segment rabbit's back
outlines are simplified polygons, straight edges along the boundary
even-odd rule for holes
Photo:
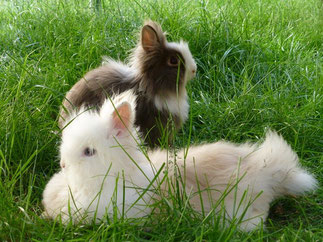
[[[73,109],[83,106],[93,107],[97,108],[101,107],[105,99],[108,97],[119,94],[132,88],[136,85],[134,78],[135,75],[133,70],[127,66],[121,63],[113,61],[110,61],[109,63],[93,70],[89,72],[73,86],[67,94],[63,101],[62,107],[60,111],[59,125],[62,129],[64,122],[70,114]]]

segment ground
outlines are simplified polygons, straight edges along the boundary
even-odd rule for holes
[[[182,0],[150,1],[71,1],[60,0],[40,1],[25,0],[2,1],[0,3],[0,221],[0,239],[5,240],[103,239],[116,240],[233,240],[280,240],[317,241],[323,238],[322,176],[323,172],[323,123],[322,119],[323,103],[323,6],[320,0],[304,0],[187,1]],[[282,135],[299,155],[302,165],[315,174],[320,183],[317,191],[300,198],[284,198],[273,203],[265,228],[249,233],[239,232],[234,224],[225,229],[221,229],[222,222],[213,217],[204,219],[184,208],[180,198],[174,197],[163,215],[153,215],[143,221],[127,221],[114,219],[98,225],[80,226],[65,226],[42,219],[41,195],[45,185],[53,173],[59,169],[58,155],[59,133],[57,118],[60,103],[65,94],[74,83],[88,71],[99,66],[103,55],[122,60],[128,56],[129,50],[135,46],[143,20],[149,18],[159,22],[167,32],[169,40],[187,40],[198,67],[197,77],[188,84],[190,103],[190,117],[176,138],[175,147],[223,139],[237,142],[261,140],[267,128],[274,129]]]

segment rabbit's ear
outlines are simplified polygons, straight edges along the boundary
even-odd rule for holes
[[[146,25],[142,28],[141,35],[141,40],[142,46],[145,51],[150,51],[155,48],[158,44],[158,37],[156,32],[151,26],[147,25]]]
[[[128,102],[124,102],[120,104],[112,114],[112,118],[113,134],[116,136],[121,136],[127,133],[129,128],[131,128],[132,123],[133,119],[133,115],[132,111],[131,106]]]
[[[157,48],[163,47],[165,45],[166,39],[165,35],[162,30],[161,26],[157,23],[153,21],[149,20],[147,20],[141,31],[141,44],[144,50],[147,52],[155,50]]]

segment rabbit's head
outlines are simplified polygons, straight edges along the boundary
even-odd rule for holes
[[[168,42],[165,35],[162,30],[160,25],[150,20],[145,22],[145,23],[141,30],[140,41],[134,50],[131,56],[131,64],[137,71],[141,79],[140,88],[147,93],[153,96],[160,94],[160,95],[167,96],[165,94],[181,93],[185,88],[186,83],[194,77],[196,72],[196,64],[192,56],[187,43],[181,40],[179,43],[172,42]]]
[[[131,158],[136,159],[136,157],[128,157],[138,155],[137,146],[138,139],[136,135],[136,131],[133,125],[134,121],[134,117],[135,101],[136,97],[131,91],[127,91],[111,99],[107,99],[100,110],[101,111],[88,110],[81,108],[78,112],[71,116],[62,134],[62,142],[60,147],[61,165],[62,168],[77,167],[86,171],[103,172],[112,164],[112,171],[117,172],[134,167]]]

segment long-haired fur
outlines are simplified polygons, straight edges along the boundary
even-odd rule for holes
[[[130,56],[130,63],[126,64],[109,58],[105,58],[104,65],[95,69],[90,71],[70,89],[63,101],[62,107],[60,111],[59,126],[63,129],[70,113],[84,105],[99,109],[107,97],[132,89],[138,97],[137,99],[135,123],[146,142],[151,146],[156,146],[160,144],[160,139],[165,131],[170,133],[173,130],[179,129],[186,120],[188,116],[189,107],[186,90],[186,83],[195,76],[196,70],[196,65],[187,44],[182,39],[179,43],[167,42],[166,36],[163,32],[160,25],[150,20],[145,22],[140,34],[140,40]],[[173,123],[175,128],[170,127],[170,123]]]
[[[145,155],[138,143],[134,123],[136,100],[136,96],[129,91],[104,102],[100,111],[87,111],[82,109],[71,116],[71,122],[63,131],[60,152],[61,171],[53,176],[46,187],[43,196],[43,201],[46,216],[53,218],[62,216],[65,222],[70,218],[74,221],[85,215],[90,219],[102,219],[104,215],[113,213],[115,206],[127,217],[141,217],[150,213],[151,201],[158,199],[160,194],[154,194],[148,186],[161,187],[164,192],[169,191],[168,183],[157,183],[166,175],[169,180],[183,179],[179,188],[189,194],[189,202],[194,209],[201,212],[219,211],[220,206],[215,205],[220,202],[224,207],[226,221],[237,219],[241,221],[240,228],[244,230],[250,230],[255,228],[265,221],[268,214],[270,204],[274,199],[286,195],[300,195],[315,188],[317,183],[314,177],[300,165],[297,155],[281,136],[272,131],[268,131],[263,143],[252,143],[236,144],[224,141],[220,141],[208,144],[194,146],[178,151],[175,155],[164,150],[154,150]],[[166,170],[160,173],[160,178],[152,184],[157,171]],[[131,205],[138,200],[136,206]]]
[[[185,183],[185,190],[194,194],[190,199],[191,205],[197,210],[202,212],[202,208],[207,213],[213,209],[213,205],[225,194],[223,199],[227,219],[242,219],[241,228],[245,230],[250,230],[256,228],[260,223],[265,221],[268,214],[270,204],[274,199],[287,195],[291,195],[295,196],[303,194],[316,188],[317,183],[314,177],[300,166],[297,155],[286,142],[283,138],[273,131],[268,131],[265,139],[263,143],[257,144],[248,143],[242,144],[236,144],[223,141],[191,147],[187,150],[182,150],[177,153],[176,157],[171,156],[164,151],[155,151],[150,153],[150,157],[154,164],[160,166],[165,160],[171,163],[169,173],[175,175],[178,168],[183,183]],[[201,196],[203,202],[201,205]]]

